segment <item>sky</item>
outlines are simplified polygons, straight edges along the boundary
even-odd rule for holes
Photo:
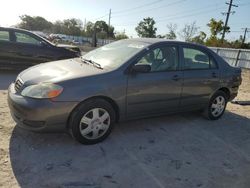
[[[65,19],[72,18],[81,19],[85,24],[85,20],[93,22],[99,20],[103,20],[108,22],[109,15],[109,10],[111,9],[111,23],[115,28],[116,32],[124,32],[130,37],[137,37],[135,28],[142,19],[146,17],[153,17],[156,22],[157,34],[165,35],[168,31],[167,26],[170,23],[177,24],[177,30],[181,30],[185,24],[189,24],[195,21],[200,30],[209,33],[209,29],[206,24],[208,23],[211,18],[221,19],[225,21],[226,16],[221,13],[226,12],[229,6],[225,4],[226,0],[4,0],[1,2],[0,21],[0,26],[5,26],[10,27],[20,22],[19,16],[25,14],[33,16],[41,16],[52,22]],[[226,39],[233,40],[238,39],[243,33],[242,28],[246,27],[250,28],[250,0],[234,0],[233,3],[239,6],[231,9],[236,12],[230,15],[229,24],[232,32],[226,35]],[[247,35],[247,41],[249,41],[250,31]]]

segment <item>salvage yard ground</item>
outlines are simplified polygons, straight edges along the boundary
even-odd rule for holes
[[[25,131],[16,127],[10,115],[7,103],[7,88],[10,82],[15,79],[16,73],[0,73],[0,187],[19,187],[28,188],[51,187],[74,188],[82,187],[94,188],[105,187],[110,188],[115,187],[164,188],[191,188],[195,187],[208,188],[249,188],[250,184],[250,106],[243,106],[229,103],[225,115],[218,121],[207,121],[197,113],[187,113],[156,118],[125,122],[118,124],[108,139],[98,145],[86,146],[78,144],[66,134],[38,134]],[[243,71],[243,83],[237,100],[250,101],[250,71]]]

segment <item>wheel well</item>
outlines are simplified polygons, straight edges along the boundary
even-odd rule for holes
[[[230,90],[228,88],[224,87],[222,88],[220,88],[219,91],[223,91],[227,96],[229,100],[230,97]]]
[[[119,108],[116,102],[112,99],[108,97],[104,96],[94,96],[96,97],[91,97],[87,99],[86,99],[83,101],[78,103],[75,107],[70,113],[69,118],[68,116],[67,126],[68,128],[70,118],[75,109],[83,103],[89,100],[97,99],[101,99],[105,100],[110,103],[113,108],[114,108],[116,117],[116,122],[118,122],[120,117]]]
[[[116,102],[112,99],[108,97],[104,96],[96,96],[98,97],[93,97],[89,99],[98,98],[100,98],[105,100],[111,104],[115,111],[116,117],[116,122],[118,122],[120,117],[120,110]]]

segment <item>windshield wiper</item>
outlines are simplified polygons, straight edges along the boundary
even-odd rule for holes
[[[90,64],[100,69],[103,69],[99,63],[97,63],[92,60],[87,59],[83,58],[81,58],[82,61],[88,64]]]

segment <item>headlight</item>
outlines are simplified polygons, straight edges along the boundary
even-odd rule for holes
[[[42,83],[40,84],[27,86],[26,89],[25,87],[21,93],[22,96],[26,96],[27,97],[43,99],[48,98],[53,98],[59,96],[63,90],[64,89],[60,86],[55,84],[49,83]]]

